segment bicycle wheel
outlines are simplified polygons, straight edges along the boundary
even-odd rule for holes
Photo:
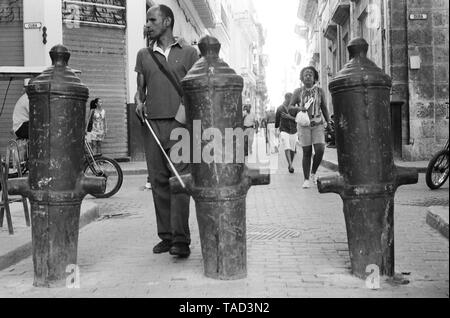
[[[449,150],[443,150],[439,152],[431,159],[426,172],[426,182],[429,188],[433,190],[439,189],[446,181],[449,176]]]
[[[101,194],[93,194],[94,197],[99,198],[108,198],[112,196],[117,193],[120,189],[122,185],[123,181],[123,172],[119,164],[115,160],[102,156],[95,158],[95,163],[89,164],[87,162],[85,163],[84,172],[86,176],[102,177],[106,178],[106,189],[105,193]]]

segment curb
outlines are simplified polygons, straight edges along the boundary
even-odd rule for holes
[[[339,170],[338,164],[332,161],[331,161],[324,159],[323,160],[321,165],[325,168],[326,168],[335,172],[338,172]],[[399,165],[397,162],[396,164],[397,166],[402,167],[413,169],[415,169],[419,172],[418,173],[422,174],[426,173],[427,169],[426,167],[410,167]]]
[[[333,171],[334,172],[338,172],[339,170],[338,164],[334,163],[334,162],[323,159],[321,165],[325,168]]]
[[[433,228],[440,232],[443,236],[449,239],[449,235],[448,212],[448,207],[440,206],[433,206],[428,208],[428,211],[426,219],[427,224],[428,224]]]
[[[27,258],[32,255],[32,242],[27,242],[21,246],[3,255],[0,255],[0,271],[10,267]],[[90,203],[88,208],[86,208],[83,212],[82,208],[79,224],[79,229],[80,229],[91,223],[100,217],[100,211],[98,205]]]
[[[146,175],[148,174],[147,169],[143,169],[139,168],[140,169],[130,170],[123,170],[123,175],[126,176]]]

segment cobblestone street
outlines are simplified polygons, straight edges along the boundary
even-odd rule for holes
[[[80,272],[80,289],[59,288],[49,289],[33,289],[33,266],[31,257],[0,272],[0,297],[193,297],[276,297],[449,297],[449,241],[426,223],[426,207],[430,204],[448,205],[448,184],[442,189],[435,192],[427,190],[423,174],[417,185],[400,187],[396,195],[395,218],[395,252],[396,272],[401,273],[411,282],[403,286],[382,279],[381,290],[371,290],[366,287],[365,282],[351,275],[346,233],[341,200],[338,195],[320,195],[316,188],[305,190],[301,188],[300,161],[296,158],[294,176],[288,173],[284,160],[280,157],[280,169],[274,174],[270,185],[251,188],[247,200],[248,278],[236,281],[217,281],[206,278],[203,274],[203,265],[194,204],[191,211],[192,253],[188,260],[178,260],[167,254],[161,255],[152,255],[152,246],[158,242],[151,192],[141,190],[147,177],[143,176],[126,176],[123,188],[116,196],[107,200],[86,199],[100,205],[102,218],[80,230],[78,257]],[[323,175],[331,172],[323,169],[319,172]]]

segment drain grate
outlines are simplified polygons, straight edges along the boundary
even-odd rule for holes
[[[247,241],[261,241],[279,239],[291,239],[300,237],[300,232],[294,230],[276,227],[257,225],[247,225]]]

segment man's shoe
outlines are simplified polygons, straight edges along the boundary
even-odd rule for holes
[[[318,178],[316,174],[311,174],[310,180],[311,179],[314,185],[317,185],[317,182]]]
[[[191,252],[188,244],[186,243],[174,243],[169,252],[170,254],[171,255],[178,256],[181,258],[185,258],[189,257]]]
[[[147,182],[145,186],[146,191],[147,190],[151,190],[152,186],[151,188],[151,183]]]
[[[167,240],[164,240],[159,243],[153,248],[153,253],[156,254],[160,254],[169,252],[172,245],[171,241]]]

